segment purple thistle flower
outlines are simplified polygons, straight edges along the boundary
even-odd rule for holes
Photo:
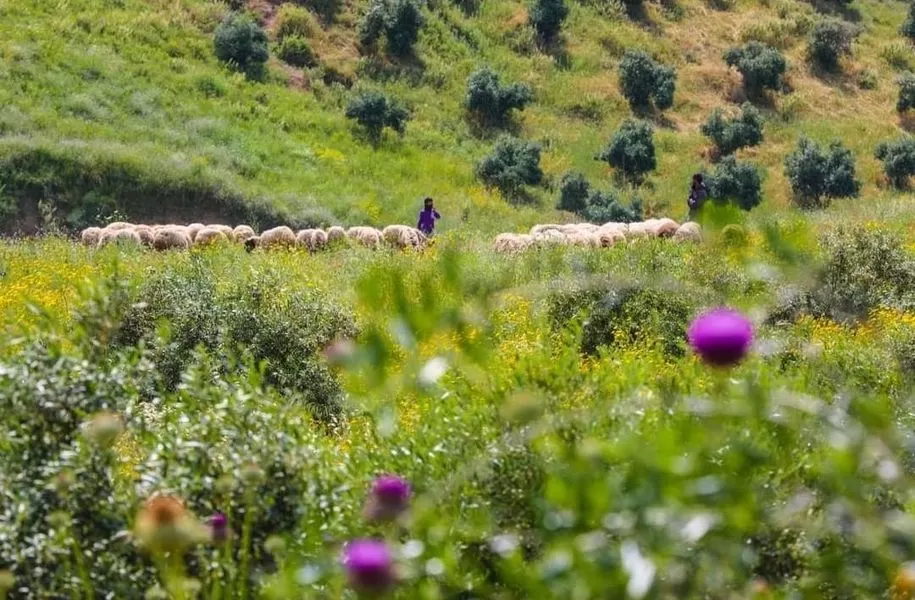
[[[228,522],[227,517],[223,513],[217,512],[212,515],[208,520],[210,531],[212,541],[217,543],[225,541],[229,535]]]
[[[394,519],[406,511],[409,506],[411,495],[411,485],[404,479],[394,475],[384,475],[375,479],[366,507],[365,516],[370,520],[385,520]]]
[[[700,355],[705,362],[717,366],[728,366],[736,364],[745,357],[753,340],[753,328],[751,322],[740,313],[726,308],[718,308],[705,313],[696,318],[691,325],[688,332],[689,343],[696,353]]]
[[[370,539],[358,539],[350,542],[344,547],[342,562],[347,574],[350,585],[356,591],[365,594],[381,594],[388,590],[394,583],[394,573],[392,556],[387,546],[383,541]]]

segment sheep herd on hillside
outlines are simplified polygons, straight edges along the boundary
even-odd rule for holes
[[[372,227],[358,226],[347,229],[337,226],[326,229],[306,229],[295,232],[287,226],[275,227],[257,234],[252,227],[245,225],[233,227],[217,224],[205,225],[198,223],[187,225],[150,225],[115,222],[102,228],[92,227],[82,230],[80,238],[83,244],[92,247],[103,247],[115,243],[123,243],[149,247],[158,250],[186,250],[192,247],[203,246],[221,242],[242,244],[250,251],[257,248],[270,249],[300,247],[312,252],[320,251],[335,243],[353,243],[377,250],[384,245],[402,249],[411,248],[420,249],[428,243],[428,238],[417,229],[404,225],[390,225],[381,230]]]
[[[568,245],[595,248],[609,247],[621,242],[649,237],[670,238],[679,241],[701,241],[701,229],[698,223],[686,222],[681,225],[669,218],[663,218],[631,223],[608,222],[602,225],[588,223],[566,224],[542,224],[533,226],[528,234],[504,233],[500,234],[494,239],[493,247],[496,252],[512,253],[550,245]]]
[[[356,226],[345,229],[336,225],[327,229],[305,229],[295,232],[287,226],[275,227],[257,234],[252,227],[245,225],[233,227],[217,224],[205,225],[198,223],[187,225],[150,225],[115,222],[102,228],[90,227],[82,231],[80,238],[84,245],[101,248],[115,243],[143,246],[159,250],[181,250],[218,243],[236,243],[244,245],[248,251],[298,247],[315,253],[332,245],[349,243],[377,250],[385,246],[401,249],[423,249],[429,242],[429,238],[417,229],[406,225],[390,225],[380,230],[373,227]],[[654,237],[669,238],[680,241],[700,241],[701,228],[696,222],[687,222],[681,225],[668,218],[629,223],[610,222],[600,225],[589,223],[565,224],[543,224],[533,226],[528,234],[502,233],[495,238],[493,248],[496,252],[511,253],[552,245],[565,245],[592,248],[605,248],[629,240]]]

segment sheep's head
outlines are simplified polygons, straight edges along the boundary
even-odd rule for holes
[[[260,240],[260,236],[255,236],[245,240],[244,244],[246,249],[249,253],[259,246]]]

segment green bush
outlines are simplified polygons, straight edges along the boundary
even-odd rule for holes
[[[278,47],[277,56],[286,63],[299,68],[312,67],[317,64],[317,58],[306,39],[298,36],[289,36],[282,39]]]
[[[409,112],[393,100],[381,93],[372,91],[361,94],[352,100],[347,107],[345,114],[347,118],[355,120],[368,134],[371,140],[376,142],[380,140],[383,129],[387,127],[402,135],[410,118]]]
[[[781,80],[787,68],[786,60],[778,50],[760,42],[752,41],[741,47],[732,48],[725,53],[724,58],[728,66],[736,68],[742,74],[745,91],[752,96],[758,96],[767,89],[778,90],[781,86]]]
[[[266,33],[247,15],[233,14],[226,18],[216,29],[214,43],[217,58],[247,73],[254,73],[261,70],[269,57],[268,41]]]
[[[791,184],[795,202],[802,208],[810,208],[825,207],[833,198],[857,196],[860,185],[855,178],[855,160],[851,152],[842,146],[838,140],[831,142],[828,149],[824,150],[809,138],[801,137],[796,148],[785,160],[785,173]]]
[[[392,54],[398,56],[406,56],[411,54],[425,20],[418,4],[413,0],[373,0],[369,7],[360,29],[360,42],[367,47],[373,47],[381,37],[385,37],[388,51]]]
[[[518,83],[504,86],[500,84],[499,77],[492,69],[486,67],[474,72],[468,80],[465,101],[465,106],[469,112],[485,124],[491,126],[497,126],[505,124],[509,117],[510,112],[514,110],[523,110],[533,99],[533,94],[530,86]]]
[[[587,221],[598,224],[610,222],[617,222],[628,223],[642,220],[642,205],[639,199],[635,198],[629,206],[625,206],[620,200],[618,192],[612,190],[607,192],[595,191],[588,199],[585,207],[581,214]]]
[[[761,114],[752,104],[746,103],[741,107],[741,115],[732,119],[726,119],[723,112],[719,109],[714,110],[707,121],[701,126],[701,132],[715,143],[721,155],[728,155],[743,147],[755,146],[761,143],[763,139],[763,119]]]
[[[627,50],[620,61],[619,70],[619,82],[622,94],[634,109],[646,109],[653,105],[660,110],[670,108],[673,104],[676,80],[676,73],[672,67],[665,66],[657,62],[646,53],[638,50]]]
[[[310,38],[320,31],[320,27],[310,12],[303,7],[293,4],[287,3],[280,6],[276,14],[275,25],[275,31],[277,40],[281,42],[288,37],[300,37],[306,39]]]
[[[564,0],[535,0],[529,11],[529,20],[531,25],[542,42],[549,43],[556,39],[559,34],[562,24],[568,16],[569,10]]]
[[[477,176],[485,185],[499,189],[507,198],[515,200],[521,199],[525,185],[537,185],[543,180],[543,173],[540,166],[540,145],[509,136],[503,136],[497,142],[491,153],[478,163],[475,171]]]
[[[853,32],[849,26],[839,21],[830,19],[818,22],[812,30],[808,40],[808,56],[813,62],[826,71],[834,71],[838,69],[840,59],[851,54],[851,46],[855,36]]]
[[[881,142],[876,148],[875,157],[883,163],[883,168],[887,177],[896,188],[903,188],[907,187],[909,179],[915,172],[915,138],[907,136],[897,140]]]
[[[708,179],[707,184],[711,198],[721,202],[732,202],[744,210],[750,210],[761,202],[761,178],[758,170],[751,163],[738,161],[732,156],[726,156],[716,167]]]
[[[583,212],[586,206],[590,193],[590,185],[584,175],[579,172],[570,171],[563,175],[560,186],[560,196],[557,205],[557,209],[571,212],[579,214]]]
[[[614,134],[606,148],[597,156],[598,160],[604,161],[621,172],[625,176],[639,182],[649,172],[655,169],[657,165],[653,140],[653,129],[649,123],[640,120],[626,119]]]
[[[897,84],[899,88],[896,108],[897,112],[902,113],[907,111],[915,107],[915,73],[910,72],[906,72],[897,79]]]
[[[900,28],[900,33],[905,37],[911,41],[915,41],[915,4],[909,3],[908,5],[906,18]]]

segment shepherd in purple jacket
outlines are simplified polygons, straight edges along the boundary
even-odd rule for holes
[[[434,232],[435,225],[435,221],[441,218],[441,215],[434,209],[432,197],[426,197],[424,200],[424,209],[419,213],[419,217],[417,227],[421,232],[427,236],[431,236]]]

